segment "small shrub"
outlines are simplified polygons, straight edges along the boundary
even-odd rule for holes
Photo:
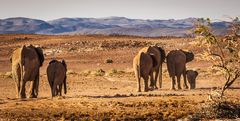
[[[87,76],[91,74],[91,71],[87,70],[86,70],[82,72],[81,71],[80,75],[85,76]]]
[[[113,60],[112,59],[109,59],[105,60],[105,63],[113,63]]]
[[[92,75],[97,76],[104,76],[105,75],[105,71],[103,69],[99,69],[95,71],[92,71],[91,73]]]
[[[68,70],[67,73],[67,75],[77,75],[78,73],[72,70]]]

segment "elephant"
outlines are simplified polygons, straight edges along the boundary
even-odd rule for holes
[[[48,80],[51,90],[52,97],[56,96],[56,95],[60,94],[61,97],[62,95],[62,83],[64,86],[64,94],[68,93],[67,92],[67,87],[66,82],[67,76],[66,74],[67,70],[67,66],[65,60],[60,61],[62,62],[55,60],[51,60],[53,61],[50,61],[48,66],[47,69],[47,74]]]
[[[177,77],[178,89],[181,89],[180,82],[181,75],[183,75],[184,81],[184,88],[187,89],[188,89],[188,87],[186,81],[186,63],[187,63],[193,60],[194,58],[194,54],[192,52],[188,52],[181,50],[173,50],[168,53],[166,59],[167,57],[167,68],[169,75],[172,80],[171,90],[175,90],[175,86],[176,82],[175,80],[175,76]]]
[[[140,84],[141,76],[144,80],[144,84],[145,86],[144,91],[147,92],[149,90],[148,85],[149,76],[150,76],[150,80],[154,79],[153,78],[153,56],[148,53],[141,52],[139,53],[134,57],[133,62],[133,67],[135,74],[135,76],[138,82],[138,92],[141,92],[141,82]]]
[[[186,73],[187,79],[190,86],[190,89],[195,89],[196,87],[196,77],[198,76],[198,72],[196,71],[191,70],[187,70]]]
[[[29,91],[29,98],[37,98],[38,94],[39,82],[40,68],[43,64],[44,60],[44,57],[42,49],[39,47],[34,47],[33,45],[25,46],[25,45],[21,47],[14,50],[10,58],[10,62],[12,63],[12,77],[16,84],[16,90],[18,99],[19,98],[26,98],[25,90],[25,86],[27,81],[31,81],[31,85]]]
[[[139,53],[143,52],[148,53],[150,53],[151,57],[152,55],[153,61],[153,72],[155,72],[154,80],[151,80],[151,84],[150,85],[153,89],[157,89],[156,82],[157,84],[157,78],[159,81],[159,88],[162,88],[162,65],[166,57],[164,49],[160,48],[162,47],[154,46],[148,46],[150,47],[145,47],[140,50]]]

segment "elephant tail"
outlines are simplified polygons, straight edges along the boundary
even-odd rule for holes
[[[67,88],[66,81],[67,76],[65,76],[64,80],[63,84],[64,82],[64,94],[68,93],[67,92]]]

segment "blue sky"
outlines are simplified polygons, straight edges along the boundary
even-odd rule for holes
[[[0,19],[12,17],[25,17],[45,20],[49,20],[66,17],[88,17],[99,18],[113,16],[118,16],[139,19],[181,19],[191,17],[208,17],[214,20],[225,20],[232,17],[240,16],[240,0],[0,0]]]

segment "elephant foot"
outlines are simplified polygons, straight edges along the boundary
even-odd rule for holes
[[[21,95],[19,96],[21,99],[26,98],[26,95]]]
[[[184,86],[184,89],[189,89],[189,87],[188,86]]]
[[[173,88],[170,88],[170,90],[176,90],[175,87],[171,87]]]
[[[153,91],[155,89],[153,88],[148,88],[148,91]]]
[[[35,95],[30,95],[29,98],[37,98],[37,96]]]
[[[144,92],[148,92],[149,90],[149,88],[145,88],[144,91]]]
[[[178,90],[181,90],[183,88],[179,87],[178,86]]]

